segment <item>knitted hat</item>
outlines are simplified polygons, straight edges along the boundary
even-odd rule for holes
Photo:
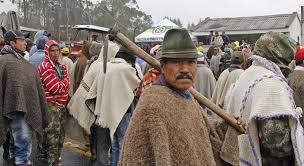
[[[136,59],[136,56],[134,56],[135,54],[123,46],[121,46],[115,57],[116,58],[121,58],[132,64],[135,63]]]
[[[294,60],[298,61],[303,60],[304,60],[304,49],[302,48],[300,48],[296,50],[296,52],[294,56]]]
[[[188,32],[186,29],[171,29],[166,32],[163,42],[161,55],[158,59],[186,59],[194,59],[198,57],[195,45],[194,45]]]
[[[119,53],[125,53],[130,55],[134,55],[135,54],[123,46],[121,46],[118,52]]]

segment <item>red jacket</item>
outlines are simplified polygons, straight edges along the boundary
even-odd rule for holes
[[[49,51],[50,47],[54,45],[58,45],[55,41],[51,40],[50,40],[46,43],[44,51],[45,53],[45,58],[43,62],[38,68],[38,70],[44,89],[45,96],[48,102],[52,102],[56,104],[61,106],[65,105],[68,99],[69,82],[69,78],[66,67],[65,65],[59,64],[59,67],[62,69],[63,73],[63,77],[61,80],[59,77],[57,73],[56,74],[56,69],[54,63],[50,60],[49,55]]]

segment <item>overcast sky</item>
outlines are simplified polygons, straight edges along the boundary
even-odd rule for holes
[[[291,13],[294,11],[300,12],[300,6],[304,4],[304,0],[137,0],[139,6],[141,10],[148,14],[152,15],[153,21],[156,22],[160,21],[163,17],[168,16],[174,18],[180,18],[182,22],[185,26],[190,22],[197,23],[201,17],[203,20],[207,17],[215,18],[226,17],[256,16],[274,14],[284,14]],[[8,0],[4,0],[7,4],[0,3],[0,12],[15,8],[17,7],[8,3]],[[90,0],[96,3],[101,0]]]
[[[6,0],[0,0],[0,15],[2,12],[6,12],[5,13],[9,11],[9,10],[13,10],[17,11],[17,6],[12,4],[10,1]]]
[[[300,6],[304,4],[304,0],[137,0],[139,6],[141,10],[152,16],[154,22],[160,21],[164,16],[175,17],[180,18],[183,24],[187,25],[188,22],[192,22],[197,23],[200,18],[205,19],[203,18],[209,17],[213,18],[230,17],[253,16],[257,16],[275,14],[284,14],[291,13],[294,11],[300,12]]]

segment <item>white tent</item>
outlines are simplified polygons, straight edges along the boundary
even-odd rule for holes
[[[164,38],[166,32],[171,29],[176,28],[180,28],[180,27],[168,19],[163,19],[163,20],[157,23],[158,24],[151,25],[153,26],[149,29],[148,29],[136,37],[135,40],[136,43],[156,42],[162,42]],[[190,38],[191,37],[193,41],[196,41],[196,37],[190,34]]]

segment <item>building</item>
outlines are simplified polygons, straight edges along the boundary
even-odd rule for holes
[[[196,26],[195,30],[192,34],[198,37],[198,40],[206,43],[207,36],[210,34],[210,31],[216,31],[220,32],[225,31],[228,36],[229,36],[231,40],[235,40],[239,41],[244,40],[250,43],[254,43],[261,35],[266,33],[270,31],[277,32],[281,32],[287,35],[299,43],[301,40],[301,22],[297,12],[294,12],[290,14],[284,14],[261,16],[245,17],[223,18],[207,18]]]

